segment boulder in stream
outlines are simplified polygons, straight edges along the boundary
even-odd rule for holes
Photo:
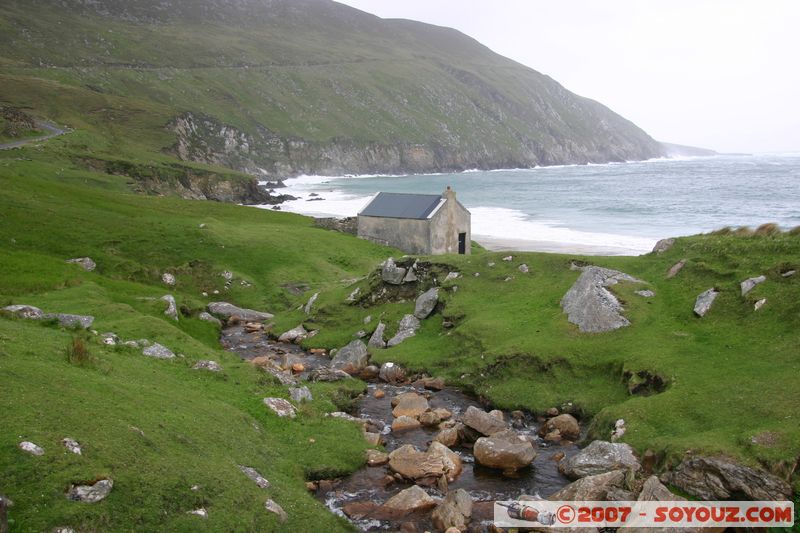
[[[405,514],[426,510],[435,507],[437,502],[421,488],[417,484],[398,493],[384,503],[382,507],[383,509]]]
[[[572,440],[577,440],[580,436],[580,427],[577,420],[571,415],[565,413],[549,419],[540,427],[539,435],[543,437],[557,430],[560,434],[561,438]]]
[[[508,427],[504,421],[474,406],[469,406],[462,417],[462,421],[464,425],[471,428],[485,436],[489,436],[493,434],[507,429]]]
[[[512,472],[529,466],[537,455],[531,442],[526,438],[509,430],[493,434],[491,437],[481,437],[475,443],[473,450],[475,461],[481,465],[507,472]]]
[[[432,520],[436,529],[440,531],[446,531],[450,528],[455,528],[461,531],[466,529],[471,517],[473,504],[472,499],[467,491],[463,489],[458,489],[449,492],[443,501],[437,506],[432,515]]]
[[[351,342],[339,350],[338,350],[331,363],[331,368],[342,370],[351,375],[356,375],[367,366],[369,359],[369,354],[366,346],[363,341],[358,339]]]
[[[641,467],[634,454],[633,449],[626,443],[614,443],[596,440],[591,443],[577,454],[560,462],[559,467],[560,472],[571,479],[575,479],[616,470],[628,470],[637,472]]]

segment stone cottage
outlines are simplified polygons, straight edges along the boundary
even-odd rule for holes
[[[455,192],[448,186],[442,195],[432,195],[379,192],[358,215],[358,225],[357,236],[384,245],[395,247],[409,254],[428,255],[455,254],[470,254],[471,236],[470,212],[457,201]]]

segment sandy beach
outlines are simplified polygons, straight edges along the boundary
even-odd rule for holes
[[[508,238],[503,238],[481,235],[473,235],[471,239],[490,251],[531,252],[542,252],[566,254],[609,256],[640,255],[629,249],[620,247],[572,243],[563,243],[552,241],[531,240]]]

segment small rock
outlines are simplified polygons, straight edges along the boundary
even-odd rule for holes
[[[286,400],[281,398],[268,397],[263,399],[263,403],[277,415],[280,417],[296,418],[296,411],[293,405]]]
[[[346,299],[347,302],[354,302],[359,294],[360,294],[360,288],[358,287],[352,291]]]
[[[410,283],[418,281],[418,277],[416,276],[416,272],[414,268],[413,267],[409,269],[408,270],[405,276],[402,281],[402,283]]]
[[[504,279],[504,282],[508,282],[513,280],[513,277],[509,276]]]
[[[547,417],[555,417],[559,415],[559,411],[557,407],[552,407],[547,409],[546,413],[545,413]]]
[[[309,299],[305,305],[304,308],[304,312],[306,315],[310,314],[312,308],[314,304],[319,296],[319,293],[314,293]]]
[[[763,307],[766,303],[767,301],[766,297],[755,302],[754,306],[754,310],[756,311]]]
[[[196,362],[192,368],[194,370],[207,370],[210,372],[221,372],[222,368],[219,363],[207,359],[203,359],[203,360]]]
[[[381,277],[384,282],[395,285],[401,285],[406,274],[406,269],[402,267],[398,267],[395,263],[393,258],[389,257],[385,262],[381,270]]]
[[[313,382],[333,382],[345,379],[352,379],[351,375],[344,371],[339,369],[336,369],[325,367],[312,370],[309,379]]]
[[[415,429],[421,426],[420,422],[415,418],[408,416],[403,415],[395,418],[392,423],[391,427],[393,432],[398,432],[407,430],[411,429]]]
[[[445,388],[445,382],[443,378],[439,377],[435,378],[431,377],[424,377],[415,382],[420,384],[424,388],[430,390],[439,391]]]
[[[428,317],[434,310],[438,302],[438,288],[434,287],[423,293],[416,299],[415,306],[414,316],[419,319],[422,320]]]
[[[664,239],[658,240],[653,249],[652,253],[660,254],[668,250],[673,246],[675,242],[675,238],[668,238]]]
[[[152,357],[160,359],[171,359],[175,357],[175,354],[170,350],[162,345],[158,343],[153,343],[153,344],[144,348],[142,352],[144,356]]]
[[[519,264],[518,270],[522,273],[529,273],[529,268],[526,263],[525,265],[524,263],[520,265]]]
[[[265,503],[265,509],[270,512],[276,514],[279,518],[281,523],[285,523],[288,519],[288,515],[281,506],[271,499],[268,499]]]
[[[393,408],[392,413],[394,417],[407,416],[416,418],[429,409],[429,405],[428,401],[425,397],[420,395],[415,392],[406,392],[395,397],[392,402]]]
[[[369,315],[365,317],[362,322],[363,322],[364,325],[366,325],[370,323],[372,319],[372,317],[373,316]]]
[[[766,276],[760,274],[760,276],[748,278],[740,283],[741,295],[744,296],[748,293],[757,285],[766,281]]]
[[[395,384],[403,382],[406,376],[405,370],[401,367],[391,362],[387,362],[382,365],[379,372],[379,378],[384,381],[391,384]]]
[[[666,277],[668,279],[674,278],[684,267],[688,260],[686,259],[681,259],[668,270]]]
[[[41,456],[45,453],[44,449],[37,445],[31,442],[27,441],[23,441],[18,444],[19,448],[24,451],[36,456]]]
[[[440,442],[442,444],[448,447],[452,447],[457,445],[460,439],[459,434],[459,427],[457,426],[441,429],[439,433],[434,437],[434,441]]]
[[[161,297],[160,300],[167,302],[167,308],[164,312],[165,315],[174,320],[177,321],[179,320],[178,312],[176,302],[174,296],[168,294]]]
[[[222,325],[221,321],[209,313],[205,311],[198,313],[198,320],[204,321],[212,323],[218,326]]]
[[[650,298],[655,296],[655,293],[651,290],[639,290],[635,291],[636,294],[646,298]]]
[[[373,394],[374,398],[379,399],[384,398],[385,396],[385,392],[381,389],[376,389]]]
[[[384,503],[382,507],[394,511],[403,513],[403,514],[426,510],[432,508],[436,505],[436,501],[417,485],[415,485],[400,492]]]
[[[573,440],[577,440],[580,436],[580,427],[576,419],[571,414],[561,414],[546,421],[541,427],[539,431],[539,436],[544,436],[553,431],[558,430],[562,438]]]
[[[170,273],[164,273],[161,278],[162,282],[167,285],[172,286],[176,285],[176,279],[174,275]]]
[[[424,426],[431,427],[436,426],[442,421],[438,414],[433,411],[427,411],[419,415],[418,419],[420,423]]]
[[[388,454],[372,449],[368,449],[366,452],[367,458],[367,462],[368,466],[373,467],[384,465],[389,462],[389,458]]]
[[[293,374],[299,374],[305,371],[305,366],[301,363],[298,362],[291,365],[291,370]]]
[[[287,331],[282,334],[278,337],[278,342],[293,343],[298,343],[303,340],[307,337],[308,333],[302,324],[300,324],[294,328]]]
[[[369,359],[369,355],[366,345],[360,340],[355,340],[339,350],[331,361],[331,368],[342,370],[352,375],[356,375],[367,366]]]
[[[259,473],[258,471],[251,467],[247,467],[242,465],[239,465],[240,470],[249,478],[256,483],[259,488],[266,489],[270,486],[270,482]]]
[[[70,259],[66,261],[68,263],[77,264],[87,271],[92,271],[96,269],[96,264],[91,258],[87,257],[76,258]]]
[[[363,435],[368,444],[372,446],[376,446],[380,445],[381,441],[381,434],[376,432],[363,431]]]
[[[624,419],[618,419],[615,424],[615,428],[611,433],[611,441],[615,442],[623,437],[626,431],[626,428]]]
[[[527,439],[508,430],[497,434],[491,437],[481,437],[475,443],[473,451],[476,462],[487,467],[498,469],[508,472],[517,470],[529,466],[536,456],[532,443]]]
[[[415,336],[417,331],[421,325],[419,320],[413,315],[409,314],[406,315],[400,320],[397,333],[387,343],[387,347],[391,347],[399,344],[408,338]]]
[[[353,337],[360,339],[361,339],[367,336],[368,335],[366,331],[364,330],[360,330],[353,334]]]
[[[116,334],[112,332],[107,332],[100,335],[101,341],[104,345],[112,346],[116,345],[120,342],[120,338]]]
[[[67,494],[67,499],[74,501],[80,501],[86,503],[96,503],[106,498],[113,488],[113,480],[109,479],[102,479],[91,485],[72,485]]]
[[[719,294],[719,293],[714,287],[703,292],[697,297],[694,308],[694,312],[697,316],[702,317],[709,311],[712,305]]]
[[[380,321],[370,338],[368,342],[368,347],[382,349],[386,347],[386,343],[383,337],[385,329],[385,324]]]
[[[201,508],[196,509],[189,511],[187,511],[187,514],[198,516],[204,519],[208,519],[208,513],[206,509],[201,507]]]
[[[560,462],[559,471],[571,479],[575,479],[604,473],[615,470],[628,470],[637,473],[641,467],[630,446],[623,443],[614,443],[603,441],[593,441],[591,444],[572,457]]]
[[[459,272],[449,272],[446,276],[443,281],[443,283],[445,283],[451,280],[457,279],[461,276]]]
[[[75,440],[71,438],[67,437],[62,439],[62,443],[67,450],[73,454],[82,455],[82,451],[79,443]]]
[[[480,272],[475,272],[474,275],[474,277],[478,277],[480,276]]]
[[[796,271],[797,270],[789,270],[785,272],[780,275],[784,278],[787,278],[795,275]]]
[[[500,410],[494,409],[496,410],[493,410],[488,413],[489,415],[494,417],[501,421],[505,422],[505,418],[504,413]]]
[[[486,436],[494,434],[507,429],[507,423],[474,406],[469,406],[463,416],[462,422],[467,426]]]
[[[509,262],[513,260],[513,256],[507,256],[502,258],[503,261]]]
[[[77,328],[88,329],[92,324],[94,320],[94,316],[81,315],[62,313],[46,313],[41,317],[44,319],[56,319],[60,326],[67,328]]]
[[[463,489],[458,489],[454,491],[448,492],[443,502],[438,505],[432,514],[432,521],[437,530],[445,532],[450,529],[454,529],[459,532],[466,529],[471,517],[473,502],[468,492]]]
[[[313,397],[311,391],[305,386],[301,387],[289,387],[289,393],[292,400],[298,403],[301,403],[306,401],[309,402],[313,401]]]
[[[18,318],[37,320],[43,318],[43,311],[37,307],[26,305],[10,305],[3,308],[2,310]]]

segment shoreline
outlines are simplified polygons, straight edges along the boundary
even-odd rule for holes
[[[650,252],[642,252],[622,247],[561,242],[556,241],[533,240],[514,238],[506,238],[484,235],[473,235],[471,240],[491,252],[538,252],[564,254],[572,254],[598,256],[639,256]]]

